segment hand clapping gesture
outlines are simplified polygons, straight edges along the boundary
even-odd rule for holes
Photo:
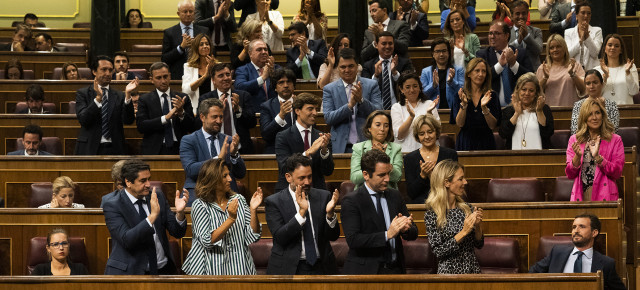
[[[550,72],[550,66],[545,60],[542,64],[544,79],[547,80],[548,80]]]
[[[295,192],[296,202],[299,205],[300,209],[299,214],[303,217],[305,216],[308,209],[309,204],[307,198],[306,193],[302,190],[302,186],[298,185],[297,184]]]
[[[333,192],[331,200],[327,203],[326,210],[327,218],[333,218],[335,214],[334,209],[337,204],[339,196],[339,192],[337,189]]]
[[[485,110],[487,105],[488,105],[492,98],[491,93],[492,95],[492,91],[491,90],[487,90],[489,91],[486,91],[480,102],[481,104],[482,109]]]
[[[461,101],[460,106],[463,110],[467,108],[468,102],[468,96],[467,96],[462,88],[460,88],[458,94],[459,97]]]
[[[542,94],[538,97],[536,105],[536,111],[538,112],[542,112],[546,102],[546,98],[544,94]]]
[[[238,203],[238,199],[237,198],[233,198],[229,203],[227,207],[227,211],[230,219],[231,218],[235,223],[236,218],[237,220]]]
[[[634,59],[627,59],[627,61],[625,65],[624,66],[625,71],[626,75],[629,75],[634,64]]]
[[[431,112],[436,109],[438,105],[440,100],[440,96],[438,95],[434,101],[427,107],[426,112],[428,114],[434,114]],[[407,107],[409,107],[408,105]]]
[[[251,211],[255,211],[260,205],[262,203],[263,197],[263,193],[261,187],[258,187],[256,191],[252,196],[251,200],[250,201],[250,209]]]
[[[420,176],[422,179],[426,179],[430,177],[430,175],[434,168],[436,164],[436,162],[434,161],[425,161],[427,162],[420,161],[420,168],[421,168],[420,172]]]

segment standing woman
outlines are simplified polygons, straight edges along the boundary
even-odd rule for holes
[[[262,39],[262,25],[260,21],[256,20],[252,20],[250,21],[245,21],[239,29],[236,37],[236,41],[231,44],[230,51],[230,59],[233,69],[235,69],[250,62],[249,51],[248,47],[250,42],[256,39]],[[271,55],[271,49],[267,44],[267,48],[269,52],[269,55]]]
[[[263,39],[270,48],[275,51],[283,51],[284,48],[282,40],[284,29],[284,21],[281,13],[276,10],[269,10],[270,6],[271,0],[256,0],[257,12],[252,14],[248,15],[245,21],[252,20],[258,20],[262,25],[262,31]]]
[[[499,132],[500,136],[506,140],[506,149],[516,150],[551,149],[551,142],[550,138],[554,132],[554,125],[553,116],[550,107],[545,104],[545,97],[542,93],[537,78],[533,73],[529,72],[521,76],[517,81],[511,104],[503,109],[502,116],[502,120]]]
[[[619,34],[609,34],[606,37],[600,53],[600,66],[594,68],[603,74],[605,83],[603,94],[603,98],[615,101],[618,105],[625,104],[633,104],[633,96],[638,93],[639,89],[638,80],[638,72],[633,59],[628,59],[624,42]]]
[[[431,192],[426,202],[425,225],[431,247],[438,260],[437,274],[463,274],[480,273],[479,263],[475,255],[474,248],[482,248],[484,244],[484,238],[481,226],[483,215],[483,209],[473,207],[468,203],[464,202],[463,197],[466,193],[464,188],[467,183],[462,165],[455,161],[445,160],[436,165],[431,175]]]
[[[568,178],[574,180],[571,196],[571,201],[600,201],[604,200],[613,201],[617,200],[619,196],[616,180],[621,177],[625,160],[623,144],[620,136],[614,133],[614,128],[607,116],[607,112],[601,102],[592,98],[587,98],[580,108],[578,132],[570,137],[566,153],[566,165],[565,172]]]
[[[456,151],[481,150],[495,150],[496,146],[493,131],[499,124],[501,113],[500,104],[496,93],[491,90],[491,71],[486,60],[479,58],[473,58],[466,67],[464,87],[460,89],[454,101],[451,111],[450,123],[458,125],[461,128],[456,141]]]
[[[434,100],[440,96],[446,96],[441,98],[442,103],[438,102],[437,106],[442,109],[450,109],[453,105],[455,95],[464,83],[464,66],[458,66],[453,64],[452,60],[451,43],[443,38],[436,38],[432,45],[432,55],[434,60],[434,64],[423,69],[420,78],[422,90],[429,100]],[[400,85],[398,88],[403,89]]]
[[[213,55],[211,48],[211,41],[208,35],[200,34],[193,39],[189,53],[188,59],[184,66],[184,73],[182,79],[182,92],[187,94],[191,100],[191,104],[193,104],[193,111],[194,115],[197,115],[197,109],[199,102],[199,96],[209,92],[215,89],[210,73],[210,68],[218,62]]]
[[[326,85],[340,78],[339,73],[337,66],[338,65],[336,57],[339,55],[339,50],[345,48],[351,47],[351,40],[349,34],[345,33],[341,33],[336,36],[332,42],[329,48],[328,52],[327,57],[324,62],[319,69],[319,75],[317,79],[317,86],[321,89]],[[362,70],[362,66],[358,63],[358,68],[357,75],[360,76]]]
[[[300,9],[296,16],[295,15],[292,22],[301,22],[305,23],[308,29],[309,35],[309,40],[316,40],[321,39],[326,40],[327,26],[328,20],[325,14],[321,11],[320,4],[320,0],[301,0]]]
[[[468,25],[464,15],[461,10],[454,10],[447,16],[443,31],[446,39],[447,39],[453,44],[453,65],[464,68],[469,61],[474,58],[476,53],[480,48],[480,42],[478,36],[472,32]]]
[[[570,58],[566,43],[563,37],[558,34],[554,34],[548,37],[546,55],[547,53],[546,61],[539,66],[536,75],[538,79],[546,97],[546,101],[549,106],[570,106],[584,95],[585,91],[585,87],[583,79],[584,73],[582,66],[576,63],[575,59]]]
[[[600,72],[592,68],[585,73],[584,81],[587,93],[587,97],[580,100],[574,103],[571,118],[571,134],[576,134],[579,126],[579,116],[582,104],[588,99],[593,99],[602,103],[606,110],[609,121],[614,125],[614,133],[617,133],[619,126],[619,111],[616,102],[603,97],[604,80]]]
[[[254,193],[248,206],[242,195],[232,192],[230,187],[231,177],[223,159],[211,159],[204,163],[199,173],[195,191],[198,198],[193,202],[191,211],[193,238],[192,247],[189,252],[182,267],[183,271],[188,275],[256,275],[256,269],[248,245],[259,240],[261,233],[261,226],[258,218],[257,209],[262,201],[262,192],[261,187]]]

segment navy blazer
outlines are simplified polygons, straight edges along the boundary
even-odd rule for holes
[[[251,96],[247,92],[239,90],[232,90],[231,92],[239,95],[239,106],[242,111],[240,117],[237,117],[235,113],[233,115],[236,132],[239,136],[241,146],[239,150],[240,154],[253,154],[254,152],[253,144],[250,133],[250,129],[255,127],[257,123],[255,115],[255,110],[253,105],[250,101]],[[217,90],[214,90],[199,97],[198,104],[209,98],[219,98]],[[202,125],[199,117],[196,126],[199,129]]]
[[[212,34],[215,28],[215,24],[212,18],[215,14],[214,5],[214,0],[195,0],[195,24],[202,26],[207,27]],[[226,43],[226,46],[230,47],[231,43],[233,43],[233,39],[230,34],[237,32],[237,27],[234,14],[234,3],[230,2],[230,6],[228,9],[229,15],[228,19],[221,22],[221,31]],[[214,40],[212,37],[212,45],[216,45]],[[211,34],[207,36],[211,36]]]
[[[325,42],[322,38],[318,40],[308,40],[308,46],[310,50],[314,52],[313,58],[308,60],[310,64],[311,69],[316,79],[319,77],[319,70],[320,66],[324,63],[328,53],[328,50]],[[302,69],[294,62],[299,58],[300,52],[300,48],[297,46],[293,46],[286,50],[287,63],[287,67],[295,72],[297,79],[303,79]]]
[[[429,35],[429,31],[427,15],[422,12],[418,12],[417,24],[414,30],[410,30],[411,34],[411,39],[408,47],[419,47],[424,46],[423,41],[424,40],[428,39]],[[389,13],[389,19],[396,20],[397,11],[393,11]],[[410,26],[411,26],[408,20],[404,21]],[[408,18],[409,16],[405,16]]]
[[[273,238],[273,245],[267,268],[267,275],[295,275],[302,249],[302,240],[303,226],[299,224],[295,216],[297,212],[295,206],[295,201],[291,196],[288,187],[267,197],[265,201],[265,214],[268,226]],[[340,234],[340,228],[338,224],[331,228],[326,221],[326,206],[332,198],[332,194],[325,190],[311,188],[308,194],[308,199],[311,210],[311,218],[315,235],[314,236],[319,253],[319,263],[325,275],[338,274],[335,257],[330,242],[337,240]]]
[[[261,104],[269,99],[277,98],[277,94],[271,84],[270,77],[266,80],[268,95],[265,92],[263,86],[258,85],[257,78],[261,77],[251,61],[248,63],[235,69],[235,87],[236,89],[245,91],[249,93],[251,97],[251,102],[254,108],[259,108]],[[280,66],[276,64],[274,70],[280,68]]]
[[[172,79],[175,80],[181,80],[184,73],[183,69],[184,65],[187,61],[188,53],[183,49],[181,54],[177,48],[182,42],[182,30],[179,23],[164,30],[161,60],[169,65]],[[210,36],[209,30],[205,26],[196,25],[194,22],[193,27],[193,35],[194,37],[201,33]]]
[[[139,98],[138,109],[136,116],[137,130],[144,135],[143,138],[140,151],[142,155],[156,155],[160,154],[164,140],[164,131],[166,126],[172,126],[168,119],[167,123],[163,125],[160,118],[164,116],[161,105],[160,98],[156,89],[153,90],[143,95]],[[183,107],[184,113],[182,120],[177,117],[173,118],[173,131],[177,140],[176,146],[184,136],[194,130],[194,120],[193,111],[190,99],[186,94],[169,90],[167,100],[171,103],[171,98],[177,95],[178,97],[186,99]]]
[[[394,46],[394,54],[397,54],[401,56],[407,56],[408,48],[411,37],[410,27],[405,21],[390,20],[386,31],[391,32],[394,36],[395,41]],[[375,57],[379,54],[377,50],[373,45],[373,41],[375,41],[375,36],[367,29],[364,34],[364,39],[362,45],[363,46],[360,57],[363,63]]]
[[[25,151],[24,149],[22,150],[13,151],[8,153],[6,154],[8,155],[12,155],[23,156],[25,155]],[[38,153],[38,155],[54,155],[50,153],[45,151],[39,150]]]
[[[529,271],[531,273],[563,273],[567,261],[574,247],[573,245],[558,245],[553,247],[549,255],[532,266]],[[591,270],[592,274],[602,269],[604,281],[604,289],[619,289],[621,290],[626,289],[616,271],[615,264],[615,260],[607,256],[603,255],[594,249]]]
[[[112,250],[105,269],[104,275],[144,275],[149,263],[155,262],[156,252],[153,236],[156,232],[168,261],[167,267],[176,270],[176,264],[171,253],[166,232],[179,239],[185,235],[187,226],[186,220],[180,226],[164,194],[156,192],[160,209],[159,215],[151,227],[146,219],[141,219],[138,212],[124,190],[121,190],[114,194],[111,198],[104,200],[103,209],[106,225],[109,230],[112,240]],[[149,195],[145,200],[149,208]],[[148,259],[152,256],[153,260]]]
[[[372,79],[375,75],[375,64],[380,60],[379,56],[378,58],[374,58],[364,63],[363,68],[361,75],[362,77]],[[415,72],[415,70],[409,58],[402,56],[398,56],[397,72],[401,74],[406,71]],[[383,80],[382,75],[376,79],[379,88],[382,93]],[[391,90],[394,90],[394,95],[395,93],[396,81],[392,76],[391,81]],[[397,94],[394,101],[392,99],[392,105],[397,102]]]
[[[276,135],[280,132],[290,127],[296,119],[296,115],[293,111],[284,118],[286,124],[283,128],[275,121],[275,117],[280,113],[280,106],[279,99],[276,97],[264,102],[260,106],[260,127],[262,139],[265,141],[265,146],[263,154],[275,154],[275,145]]]
[[[488,47],[477,51],[476,56],[486,60],[491,68],[491,72],[492,80],[491,79],[492,88],[498,96],[501,89],[501,75],[496,73],[494,66],[498,61],[494,47]],[[511,89],[515,92],[515,86],[519,77],[528,72],[532,72],[532,66],[525,48],[519,48],[518,51],[517,61],[520,65],[516,74],[509,68],[507,67]],[[505,96],[505,100],[509,100],[506,102],[509,104],[512,96]],[[509,46],[515,53],[517,47]]]
[[[133,80],[137,77],[141,80],[142,80],[141,76],[133,72],[129,71],[128,70],[126,80]],[[114,72],[111,79],[116,80],[116,72]]]

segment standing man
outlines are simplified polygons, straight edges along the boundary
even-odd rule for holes
[[[91,69],[95,77],[92,85],[88,87],[79,89],[76,93],[76,114],[81,127],[79,131],[74,155],[125,155],[125,141],[123,124],[131,124],[135,121],[134,108],[131,98],[131,92],[138,87],[138,79],[134,79],[126,86],[125,93],[109,88],[114,68],[112,59],[107,56],[101,55],[92,64]]]
[[[405,274],[402,240],[415,240],[418,233],[417,229],[403,199],[398,190],[388,189],[389,175],[392,169],[389,156],[380,150],[371,150],[362,155],[361,166],[366,186],[360,186],[357,190],[346,195],[342,201],[341,218],[344,232],[349,248],[344,267],[343,274]]]
[[[526,1],[518,0],[512,4],[514,8],[512,12],[514,25],[511,29],[509,45],[515,47],[520,50],[525,50],[532,66],[532,72],[536,72],[540,64],[540,54],[541,56],[543,46],[542,33],[541,29],[531,26],[526,25],[527,18],[529,14],[529,5]]]
[[[552,34],[556,33],[564,36],[564,30],[575,27],[577,24],[575,9],[575,1],[567,0],[566,3],[560,3],[560,1],[554,4],[551,10],[550,17],[551,21],[549,27],[550,33]]]
[[[341,78],[327,85],[323,89],[323,103],[324,117],[326,122],[331,128],[331,142],[334,153],[351,153],[353,144],[366,140],[361,129],[370,113],[376,110],[382,109],[382,103],[381,94],[376,81],[365,78],[361,78],[357,77],[358,65],[355,60],[355,51],[350,48],[342,48],[338,54],[338,68],[340,77]]]
[[[31,29],[26,25],[20,22],[16,27],[13,35],[12,42],[4,45],[0,45],[0,51],[11,51],[20,52],[29,50],[28,44],[31,37]]]
[[[278,162],[279,172],[279,177],[275,189],[276,193],[287,186],[286,177],[287,169],[285,165],[287,159],[295,153],[301,153],[312,160],[313,180],[313,188],[326,189],[326,185],[324,176],[330,176],[333,172],[334,168],[334,164],[331,151],[331,134],[326,134],[314,128],[316,115],[320,106],[320,99],[311,93],[301,93],[294,98],[293,103],[293,109],[297,118],[295,124],[277,134],[275,148],[276,158]]]
[[[553,247],[549,255],[535,264],[530,269],[529,273],[594,273],[601,269],[603,273],[604,289],[610,290],[617,289],[621,290],[626,289],[616,271],[615,264],[615,260],[594,250],[593,245],[595,239],[601,230],[601,224],[598,217],[589,213],[585,213],[575,217],[572,228],[572,240],[573,246],[567,245],[558,245]]]
[[[413,6],[414,0],[397,0],[399,10],[389,13],[389,18],[395,20],[404,21],[410,26],[411,38],[409,45],[411,47],[418,47],[426,45],[425,40],[427,40],[429,36],[429,30],[427,17],[426,13],[420,12],[415,8]]]
[[[24,149],[10,152],[6,155],[32,156],[45,155],[53,155],[50,153],[39,149],[42,142],[43,133],[40,126],[33,124],[29,124],[24,127],[22,134],[22,142]]]
[[[319,68],[324,62],[328,53],[325,41],[323,39],[313,40],[309,40],[309,32],[307,26],[301,22],[293,22],[288,28],[289,35],[292,45],[292,47],[286,50],[287,62],[287,67],[295,72],[298,79],[304,79],[308,80],[317,78],[319,74]]]
[[[247,91],[251,96],[251,101],[254,108],[259,108],[262,103],[277,96],[271,85],[271,77],[274,70],[281,67],[274,63],[274,58],[269,55],[266,43],[260,39],[255,39],[249,43],[249,55],[251,62],[237,68],[235,72],[236,76],[235,83],[235,87],[239,90]]]
[[[276,137],[278,133],[287,129],[294,123],[297,118],[292,108],[293,100],[293,94],[295,90],[296,78],[295,73],[291,70],[287,68],[275,70],[272,80],[275,84],[275,90],[277,94],[277,98],[270,99],[260,105],[260,127],[262,139],[266,142],[263,154],[274,154]]]
[[[114,53],[114,58],[115,70],[112,79],[117,80],[132,80],[136,78],[140,78],[140,76],[134,73],[129,71],[129,67],[130,61],[127,53],[123,51],[119,51]]]
[[[187,63],[188,51],[195,36],[202,33],[209,34],[208,28],[193,23],[195,10],[194,3],[190,0],[179,0],[177,14],[180,19],[180,23],[164,30],[161,61],[169,64],[172,79],[182,79],[183,73],[183,66],[186,61]]]
[[[237,32],[237,28],[234,15],[232,0],[196,0],[195,9],[195,18],[196,24],[206,27],[212,32],[211,36],[212,44],[214,47],[214,52],[221,51],[229,51],[232,40],[231,33]]]
[[[179,144],[182,137],[192,131],[194,126],[194,119],[192,106],[190,100],[187,95],[180,92],[171,91],[169,86],[171,79],[168,65],[162,62],[156,62],[150,66],[151,81],[156,89],[141,96],[138,103],[138,111],[136,117],[137,127],[138,131],[144,135],[140,151],[142,155],[177,155],[179,152]]]
[[[338,274],[335,258],[330,242],[337,240],[340,234],[340,228],[337,224],[337,216],[334,210],[337,203],[339,194],[337,190],[332,194],[328,191],[314,188],[312,186],[312,161],[307,157],[296,153],[287,158],[285,167],[287,184],[286,188],[268,197],[265,202],[265,211],[268,225],[273,237],[273,245],[267,269],[267,275],[325,275]]]
[[[125,187],[110,198],[104,199],[103,209],[106,223],[113,241],[113,246],[105,270],[105,275],[171,275],[179,273],[169,247],[169,243],[166,232],[179,239],[185,235],[187,225],[184,210],[190,194],[183,189],[184,196],[180,198],[180,192],[176,190],[175,205],[175,215],[165,196],[155,188],[150,189],[150,179],[151,175],[149,165],[137,159],[126,160],[121,169],[121,174]]]
[[[361,60],[363,63],[371,59],[375,58],[376,52],[376,46],[374,42],[379,34],[384,31],[392,32],[396,40],[396,53],[402,55],[406,55],[411,38],[410,26],[404,21],[393,20],[389,18],[389,8],[386,1],[376,0],[371,0],[369,3],[369,9],[370,15],[374,23],[365,31],[361,56]]]

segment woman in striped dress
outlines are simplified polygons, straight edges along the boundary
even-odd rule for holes
[[[256,210],[262,201],[262,192],[260,188],[253,194],[249,206],[242,195],[232,192],[230,188],[231,177],[222,157],[210,160],[204,163],[199,173],[195,191],[198,199],[194,201],[191,210],[193,239],[191,248],[182,268],[187,275],[256,275],[256,269],[248,245],[257,241],[261,234],[261,227]]]

